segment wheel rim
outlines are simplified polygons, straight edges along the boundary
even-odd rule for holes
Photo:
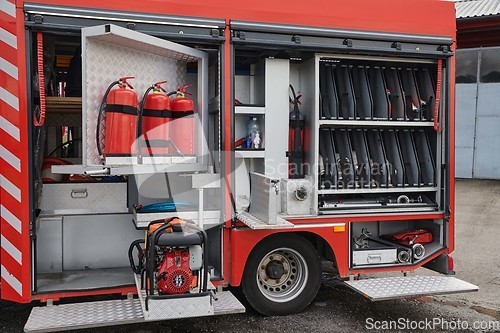
[[[309,271],[307,264],[303,256],[295,250],[288,248],[280,248],[272,251],[265,255],[259,264],[256,276],[258,288],[263,295],[268,299],[274,302],[282,303],[291,301],[301,294],[307,284]]]

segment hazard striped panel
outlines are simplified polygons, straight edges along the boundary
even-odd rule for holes
[[[26,73],[24,27],[22,10],[16,8],[14,0],[0,0],[0,152],[0,264],[1,298],[7,300],[18,302],[29,302],[31,297],[30,246],[29,224],[30,218],[30,212],[28,140],[28,123],[26,94],[21,93],[26,87]]]

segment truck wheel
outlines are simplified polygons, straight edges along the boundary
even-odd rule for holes
[[[305,309],[312,301],[318,292],[321,282],[321,268],[320,259],[314,247],[303,237],[289,234],[271,237],[258,244],[251,253],[247,261],[242,282],[243,291],[247,300],[254,309],[264,315],[284,315],[296,313]]]

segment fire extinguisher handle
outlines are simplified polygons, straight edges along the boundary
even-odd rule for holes
[[[190,84],[186,84],[188,85],[184,85],[178,88],[178,92],[189,95],[193,95],[191,93],[186,91],[187,88],[193,86]]]
[[[135,77],[133,76],[126,76],[128,77],[123,77],[119,79],[119,82],[122,84],[126,85],[128,88],[133,89],[135,88],[128,82],[126,81],[130,79],[135,79]]]
[[[167,83],[166,79],[165,81],[160,81],[153,84],[153,87],[157,89],[163,91],[161,92],[166,92],[166,90],[162,87],[160,86],[163,84]]]

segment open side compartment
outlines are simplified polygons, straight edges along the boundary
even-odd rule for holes
[[[432,256],[447,247],[445,235],[445,223],[441,220],[402,220],[400,221],[356,222],[350,222],[350,268],[355,269],[378,267],[397,266],[414,265]]]
[[[45,125],[33,128],[34,187],[36,191],[35,208],[37,212],[33,244],[34,294],[130,287],[134,285],[133,273],[126,255],[130,242],[144,237],[143,227],[153,220],[174,215],[202,224],[208,235],[208,259],[212,279],[219,279],[222,274],[222,243],[221,186],[218,174],[221,162],[219,129],[220,111],[219,61],[220,43],[203,45],[203,51],[192,49],[193,40],[174,43],[135,31],[110,25],[103,25],[86,29],[84,35],[92,37],[93,59],[80,58],[82,45],[88,41],[78,29],[64,34],[57,30],[44,31],[44,58],[47,70],[54,79],[46,79],[47,111]],[[91,123],[107,86],[111,81],[127,74],[137,75],[136,83],[132,82],[140,101],[147,87],[158,81],[169,80],[165,88],[174,92],[180,85],[189,84],[192,92],[196,115],[193,119],[193,147],[196,152],[195,163],[180,159],[160,159],[149,165],[124,164],[109,166],[94,162],[96,145],[90,145],[90,139],[95,141],[96,129]],[[30,104],[33,111],[39,105],[39,99],[35,96]],[[170,53],[161,47],[166,45],[176,48]],[[192,52],[190,57],[181,58],[180,54]],[[105,71],[101,68],[110,62],[114,63]],[[83,84],[77,80],[86,72]],[[135,63],[137,58],[144,59],[143,63]],[[39,95],[34,86],[32,96]],[[87,98],[82,98],[82,85]],[[147,48],[154,40],[155,47]],[[31,73],[35,73],[37,68],[31,67]],[[31,38],[35,39],[35,33],[30,33]],[[137,50],[138,43],[144,47]],[[152,61],[157,65],[148,67]]]

